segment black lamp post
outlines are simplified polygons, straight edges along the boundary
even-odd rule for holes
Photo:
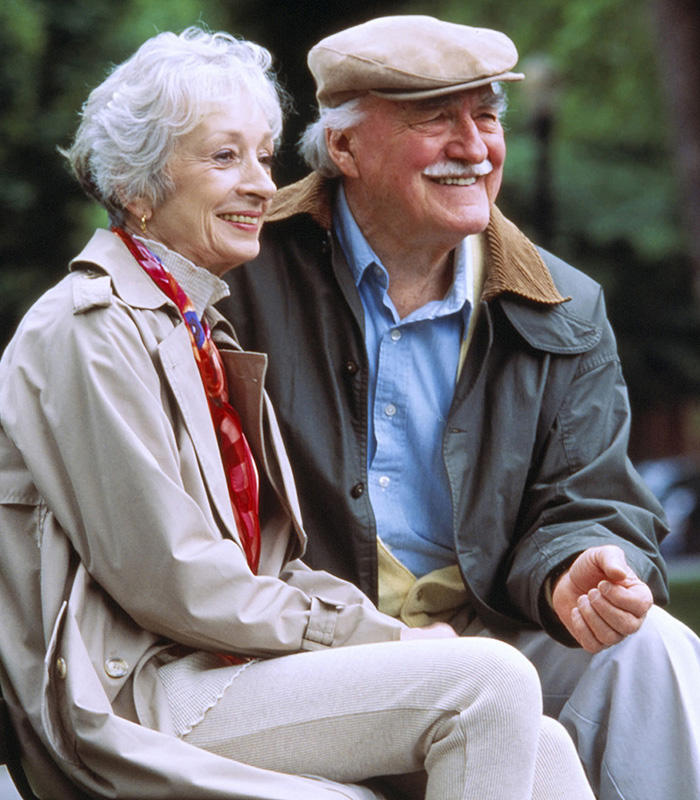
[[[539,243],[546,248],[552,247],[556,226],[556,209],[552,162],[552,144],[559,90],[558,79],[551,59],[545,55],[534,55],[524,60],[523,69],[527,77],[523,85],[525,99],[529,107],[530,128],[535,142],[535,174],[531,218]]]

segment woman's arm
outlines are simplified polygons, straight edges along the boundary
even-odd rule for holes
[[[144,628],[191,646],[252,655],[274,655],[317,647],[397,639],[402,625],[379,613],[356,591],[327,593],[270,576],[253,576],[238,543],[221,535],[188,435],[179,430],[176,406],[156,362],[157,327],[173,326],[164,313],[134,310],[113,298],[108,306],[73,315],[66,307],[70,281],[51,295],[33,310],[12,353],[13,365],[3,390],[6,428],[23,453],[38,488],[93,578]],[[77,274],[71,280],[89,280]],[[209,413],[203,400],[202,413]]]

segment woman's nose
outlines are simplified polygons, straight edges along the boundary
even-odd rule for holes
[[[250,162],[239,188],[240,193],[257,195],[266,200],[271,199],[276,192],[277,188],[269,172],[269,168],[256,159]]]

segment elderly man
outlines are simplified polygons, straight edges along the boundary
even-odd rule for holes
[[[309,562],[357,582],[386,611],[413,625],[448,621],[460,634],[498,636],[515,644],[537,665],[542,680],[546,712],[559,717],[572,733],[596,794],[605,800],[698,800],[700,789],[700,641],[652,602],[667,600],[665,569],[656,547],[665,530],[660,509],[626,459],[629,408],[616,349],[598,284],[529,241],[495,206],[504,167],[503,84],[520,80],[515,45],[503,34],[416,16],[378,18],[328,37],[310,50],[309,65],[317,84],[320,115],[301,143],[313,174],[279,192],[257,261],[230,274],[232,294],[228,311],[245,346],[271,355],[269,384],[290,449],[310,538]]]

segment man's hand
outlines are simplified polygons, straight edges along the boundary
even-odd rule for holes
[[[587,549],[581,553],[568,570],[559,577],[552,591],[552,605],[558,617],[572,635],[587,652],[596,653],[619,642],[639,629],[654,600],[649,587],[641,581],[628,565],[623,550],[614,545],[606,545]]]

